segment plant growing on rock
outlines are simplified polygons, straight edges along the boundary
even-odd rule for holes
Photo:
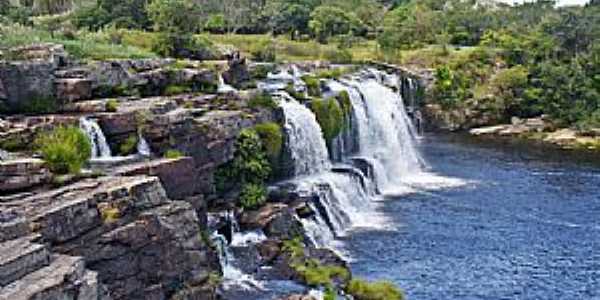
[[[276,161],[280,156],[283,144],[283,133],[281,128],[278,123],[268,122],[256,125],[254,129],[260,138],[267,155],[269,159],[272,163]]]
[[[118,107],[119,105],[118,101],[114,99],[111,99],[106,102],[105,108],[107,112],[116,112],[118,111]]]
[[[259,135],[254,129],[245,129],[241,131],[236,142],[236,149],[233,160],[218,169],[215,175],[215,182],[218,193],[223,193],[231,189],[241,189],[240,201],[242,206],[246,208],[255,208],[265,202],[266,198],[266,192],[264,188],[264,183],[270,175],[272,170]]]
[[[266,190],[264,186],[260,184],[246,183],[242,188],[240,195],[240,204],[242,208],[247,209],[255,209],[261,207],[265,203],[267,199]]]
[[[311,107],[312,110],[315,114],[318,122],[323,132],[324,137],[328,142],[332,140],[341,133],[344,125],[344,114],[337,100],[333,98],[327,99],[317,99],[313,100]]]
[[[403,292],[391,283],[386,281],[383,281],[371,283],[358,279],[352,279],[345,290],[350,294],[357,300],[401,300],[405,299]]]
[[[275,102],[270,94],[264,93],[260,93],[258,94],[253,96],[248,102],[248,107],[253,108],[257,108],[261,107],[264,108],[273,109],[277,107],[277,103]]]
[[[166,151],[163,156],[168,159],[177,159],[183,157],[183,153],[177,150],[171,149],[170,149]]]
[[[72,126],[67,127],[56,127],[53,131],[43,134],[37,138],[36,143],[38,149],[51,171],[58,174],[74,173],[78,173],[82,167],[91,157],[91,145],[85,134],[79,128]]]
[[[119,153],[122,155],[127,155],[131,154],[136,150],[138,142],[138,136],[133,134],[129,136],[120,144],[119,149]]]
[[[318,77],[310,75],[306,75],[302,77],[302,79],[305,83],[306,84],[309,96],[316,97],[321,97],[321,87],[320,80]]]

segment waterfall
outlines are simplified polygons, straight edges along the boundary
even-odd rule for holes
[[[138,138],[137,149],[138,154],[142,156],[147,157],[151,156],[151,150],[148,143],[147,142],[141,134],[140,134]]]
[[[100,127],[96,121],[88,118],[82,117],[80,120],[80,127],[85,133],[90,141],[92,150],[91,157],[94,158],[107,158],[111,157],[111,151],[106,139]]]
[[[366,79],[361,78],[343,81],[344,85],[333,81],[330,85],[332,89],[341,90],[346,90],[349,94],[353,109],[354,125],[358,134],[358,155],[364,158],[372,163],[375,175],[379,185],[384,189],[390,185],[399,183],[403,178],[422,171],[424,163],[416,147],[416,131],[406,111],[403,100],[400,94],[382,84],[384,80],[390,81],[389,77],[376,74],[377,80],[372,78]]]
[[[226,93],[235,92],[236,90],[235,88],[230,85],[226,84],[222,75],[220,73],[219,76],[219,82],[218,86],[217,93],[225,94]]]
[[[314,114],[305,106],[286,94],[281,94],[280,107],[284,110],[285,122],[284,128],[287,133],[288,140],[288,144],[294,164],[294,175],[308,175],[321,172],[330,168],[330,164],[326,144],[319,125]]]

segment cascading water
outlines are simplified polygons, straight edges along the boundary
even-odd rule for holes
[[[100,127],[96,121],[88,118],[82,117],[80,120],[80,128],[84,131],[88,138],[91,144],[92,151],[91,156],[93,158],[107,158],[111,157],[111,151],[106,139]]]
[[[358,155],[363,157],[372,163],[378,183],[384,190],[389,186],[399,183],[405,177],[422,172],[424,163],[416,147],[416,132],[412,123],[406,112],[404,104],[400,94],[383,85],[383,81],[392,80],[387,77],[376,74],[377,80],[371,78],[365,79],[360,78],[344,81],[344,85],[337,82],[331,82],[330,87],[335,90],[344,90],[348,92],[353,108],[354,125],[358,133]]]
[[[286,94],[281,95],[280,107],[283,109],[285,117],[285,129],[287,133],[288,141],[288,146],[294,162],[294,175],[308,175],[318,173],[328,169],[331,167],[329,160],[326,144],[322,136],[321,130],[314,114],[305,106],[301,104],[290,96]]]
[[[285,119],[285,128],[288,139],[288,146],[294,165],[294,175],[301,176],[293,181],[297,183],[297,190],[303,193],[318,195],[319,202],[313,205],[317,215],[309,219],[301,220],[307,230],[307,235],[316,245],[324,247],[335,247],[335,237],[344,235],[346,230],[355,226],[373,226],[372,218],[374,210],[362,177],[351,175],[352,167],[336,167],[337,172],[331,172],[332,167],[323,134],[314,114],[305,106],[286,94],[281,97],[280,105],[284,111]]]
[[[218,93],[224,94],[237,91],[236,90],[236,89],[230,85],[226,84],[224,79],[222,75],[219,75],[219,82],[217,90]]]
[[[138,154],[144,157],[148,157],[151,156],[151,150],[149,145],[142,135],[140,134],[138,138],[137,149]]]

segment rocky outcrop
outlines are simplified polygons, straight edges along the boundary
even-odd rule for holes
[[[209,278],[213,272],[220,272],[217,256],[209,242],[201,238],[202,227],[196,212],[189,203],[169,199],[158,178],[145,176],[109,177],[81,181],[74,184],[14,201],[0,202],[0,225],[2,229],[2,248],[7,249],[7,255],[0,257],[0,278],[9,284],[0,290],[0,295],[40,299],[54,299],[67,295],[73,299],[97,299],[105,286],[111,299],[164,299],[189,288],[188,294],[191,299],[208,291],[213,295],[215,287],[209,284]],[[40,243],[49,245],[50,256]],[[38,235],[33,244],[30,235]]]
[[[49,181],[50,177],[50,172],[46,169],[42,160],[38,159],[14,159],[16,160],[4,161],[0,161],[0,195],[5,193],[12,192],[34,187]]]
[[[225,83],[229,84],[237,88],[241,87],[243,83],[250,80],[250,74],[248,70],[247,62],[245,58],[240,56],[239,52],[235,52],[228,60],[228,68],[222,75]]]

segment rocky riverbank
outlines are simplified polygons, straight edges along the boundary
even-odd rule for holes
[[[20,56],[34,59],[0,63],[0,299],[222,299],[223,283],[230,279],[229,251],[244,261],[242,272],[261,280],[292,281],[305,285],[343,291],[352,278],[346,262],[333,251],[315,243],[307,232],[306,222],[329,214],[319,201],[333,190],[326,183],[309,193],[298,193],[295,184],[284,184],[271,187],[263,202],[245,203],[235,182],[226,183],[231,189],[223,191],[223,172],[230,172],[244,145],[240,138],[249,131],[278,136],[273,130],[255,131],[263,124],[286,126],[282,110],[254,87],[276,66],[250,63],[235,55],[228,64],[163,59],[100,61],[85,62],[72,60],[60,45],[37,45],[18,49]],[[87,134],[92,146],[92,158],[78,174],[59,174],[39,155],[39,137],[64,126],[81,127]],[[299,93],[307,88],[296,74],[280,75],[274,75],[278,82],[267,83],[292,93]],[[275,171],[268,180],[273,183],[290,176],[289,152],[275,158],[268,156]],[[278,295],[287,299],[316,299],[305,289]],[[336,172],[366,181],[359,169],[337,168]],[[336,73],[321,64],[305,64],[299,66],[308,72],[322,67],[329,74]],[[319,77],[307,89],[329,92]],[[258,232],[260,239],[248,243],[239,237]],[[393,87],[402,92],[402,85],[414,87],[408,78]],[[320,226],[332,226],[333,219]]]

